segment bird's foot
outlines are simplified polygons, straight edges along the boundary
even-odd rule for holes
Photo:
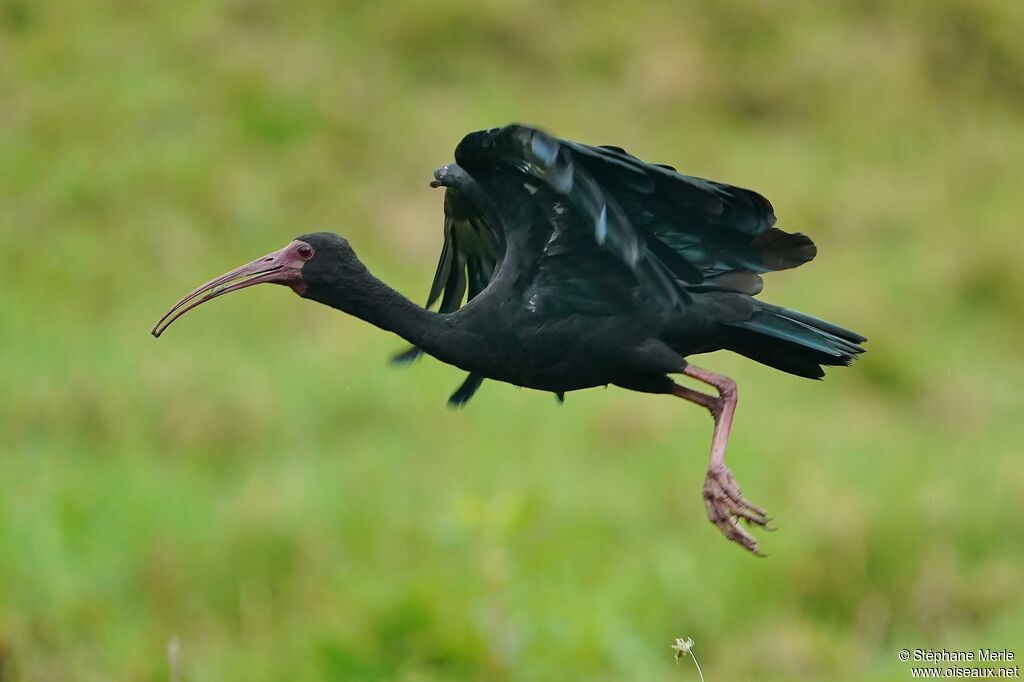
[[[709,519],[722,533],[729,540],[735,542],[758,556],[764,556],[759,550],[756,539],[737,523],[741,519],[749,523],[766,529],[769,519],[765,511],[744,498],[730,470],[723,465],[709,467],[703,487],[703,495]]]

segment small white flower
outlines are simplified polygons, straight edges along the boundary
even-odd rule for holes
[[[677,660],[681,658],[686,654],[690,654],[691,650],[694,645],[694,641],[690,638],[685,639],[677,638],[671,648],[676,652],[676,658]]]
[[[699,675],[701,682],[704,682],[703,674],[696,657],[692,650],[694,645],[693,638],[677,638],[671,647],[675,652],[675,656],[677,663],[684,655],[690,655],[693,659]]]

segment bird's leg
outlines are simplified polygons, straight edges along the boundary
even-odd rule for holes
[[[767,526],[768,518],[765,511],[744,498],[731,472],[725,465],[724,456],[737,400],[736,383],[729,378],[688,364],[683,370],[683,374],[714,387],[720,395],[716,398],[695,390],[674,384],[673,395],[701,405],[710,411],[715,423],[706,478],[703,487],[703,496],[710,521],[730,540],[739,544],[755,554],[760,554],[755,538],[737,524],[738,518],[762,527]]]

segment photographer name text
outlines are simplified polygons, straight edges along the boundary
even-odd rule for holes
[[[980,648],[976,650],[957,650],[918,648],[911,651],[911,660],[918,662],[1007,662],[1015,661],[1015,653],[1007,649],[998,649]]]

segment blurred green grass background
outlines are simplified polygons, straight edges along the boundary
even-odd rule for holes
[[[562,2],[361,2],[0,0],[0,680],[167,680],[166,647],[177,640],[180,680],[696,680],[689,662],[677,668],[668,644],[691,635],[708,680],[908,680],[900,647],[1009,647],[1024,655],[1024,362],[1024,191],[1024,4],[1011,0],[656,3]],[[417,301],[424,297],[440,243],[442,194],[426,184],[465,132],[512,121],[532,122],[581,141],[618,144],[651,161],[757,189],[772,199],[783,227],[812,234],[821,251],[814,264],[769,278],[764,298],[845,324],[871,337],[867,357],[821,383],[803,381],[724,354],[701,359],[740,382],[741,402],[728,458],[746,493],[776,516],[780,532],[759,535],[770,558],[758,561],[723,540],[706,520],[699,492],[712,424],[705,413],[679,401],[610,389],[571,394],[560,408],[552,396],[488,382],[465,410],[451,413],[443,403],[462,373],[428,359],[405,371],[384,364],[403,342],[276,287],[261,287],[203,307],[155,342],[148,327],[173,300],[202,281],[315,229],[342,232],[376,273]]]

